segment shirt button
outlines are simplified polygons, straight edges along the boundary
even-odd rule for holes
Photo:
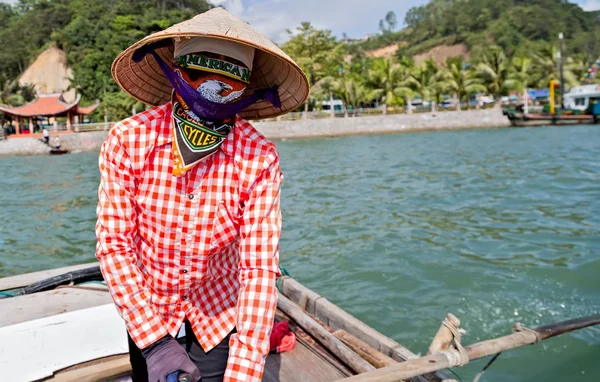
[[[187,273],[187,271],[188,270],[184,269],[183,268],[182,273]]]
[[[186,301],[187,300],[187,296],[183,296],[182,299],[182,301]]]
[[[189,194],[189,196],[188,196],[190,200],[194,199],[194,194]]]

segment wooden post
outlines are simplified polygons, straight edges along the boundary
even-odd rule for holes
[[[29,133],[32,134],[34,133],[33,129],[34,131],[33,119],[31,116],[28,120],[29,129]]]
[[[537,328],[518,331],[509,335],[476,343],[465,348],[470,361],[485,357],[526,345],[533,344],[539,341],[578,329],[600,324],[600,314],[568,321]],[[344,379],[344,382],[395,382],[460,365],[461,360],[457,350],[450,349],[416,359],[410,360],[370,372]]]
[[[20,135],[20,128],[19,117],[16,117],[16,115],[14,119],[15,125],[15,135]]]
[[[428,350],[427,354],[437,353],[448,349],[454,338],[452,333],[443,323],[438,330]],[[448,321],[457,328],[461,327],[460,326],[460,320],[455,316],[451,313],[448,313],[447,318]]]
[[[67,113],[67,122],[66,120],[67,127],[67,131],[71,132],[72,123],[71,119],[71,115],[68,111]]]
[[[279,293],[277,306],[283,312],[295,321],[296,323],[313,336],[324,346],[357,373],[362,373],[375,370],[375,367],[370,364],[354,352],[341,341],[319,324],[313,319],[297,305],[286,297]]]

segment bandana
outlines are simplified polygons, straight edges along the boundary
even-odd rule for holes
[[[182,176],[204,158],[216,152],[233,126],[237,114],[261,99],[265,99],[279,109],[281,104],[276,87],[262,90],[254,90],[253,94],[240,99],[245,89],[244,76],[240,73],[240,79],[233,78],[237,73],[234,69],[226,64],[233,64],[225,60],[218,60],[217,64],[213,63],[212,76],[203,76],[197,81],[192,80],[189,83],[164,62],[154,50],[167,45],[170,41],[166,40],[144,46],[134,53],[132,58],[136,62],[140,62],[147,54],[151,54],[174,89],[172,99],[174,103],[173,114],[173,139],[174,143],[172,153],[174,164],[173,175]],[[189,61],[203,71],[201,59],[202,54],[184,55],[176,60],[189,66]],[[246,68],[248,78],[250,77],[250,70]],[[194,57],[199,57],[196,65]],[[235,65],[238,69],[243,66]],[[211,65],[208,60],[209,70]],[[216,72],[223,71],[228,73]]]
[[[207,120],[195,114],[188,106],[185,101],[175,90],[172,97],[173,109],[173,142],[172,155],[174,163],[173,175],[182,176],[202,160],[216,152],[224,141],[235,124],[235,115],[220,121]],[[192,63],[192,55],[176,58],[176,63],[181,62],[188,71],[184,72],[176,68],[175,73],[205,99],[215,103],[224,105],[241,97],[247,87],[241,80],[219,73],[191,70],[191,66],[187,66],[188,58]]]

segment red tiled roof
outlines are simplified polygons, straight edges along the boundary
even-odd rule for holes
[[[64,101],[61,94],[45,94],[43,95],[39,95],[34,101],[22,106],[13,108],[0,105],[0,111],[10,115],[22,117],[47,116],[55,116],[66,115],[68,111],[72,112],[74,114],[87,114],[95,110],[98,105],[95,105],[87,107],[79,107],[78,102],[79,104],[80,97],[78,96],[74,102],[69,104]]]
[[[94,111],[99,105],[100,104],[97,104],[86,107],[82,107],[78,105],[76,106],[75,113],[81,115],[86,115]]]

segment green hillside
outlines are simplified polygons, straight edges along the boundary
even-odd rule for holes
[[[25,89],[19,89],[15,82],[18,77],[37,56],[52,43],[66,51],[69,65],[73,68],[72,84],[82,95],[85,104],[100,99],[112,119],[127,116],[136,102],[120,91],[110,75],[110,67],[113,59],[125,48],[147,35],[189,18],[210,8],[206,0],[22,0],[15,6],[0,3],[0,103],[24,103],[31,93]]]
[[[500,46],[509,56],[534,49],[538,49],[545,44],[557,42],[559,33],[564,32],[567,54],[583,55],[590,59],[595,59],[600,51],[600,12],[586,12],[577,5],[563,0],[433,0],[428,4],[410,9],[405,18],[406,28],[396,32],[384,29],[377,37],[355,44],[365,50],[377,49],[399,41],[407,42],[402,54],[414,55],[441,44],[464,43],[473,51],[491,44]]]

